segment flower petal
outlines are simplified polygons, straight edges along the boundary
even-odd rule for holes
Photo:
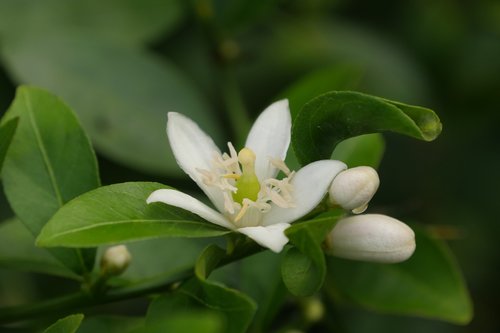
[[[264,215],[262,225],[272,225],[278,223],[290,223],[300,218],[308,213],[318,205],[328,190],[331,183],[337,174],[348,168],[343,162],[332,160],[322,160],[308,164],[297,172],[290,182],[293,186],[293,191],[292,196],[294,201],[295,207],[291,208],[282,208],[272,204],[271,210]]]
[[[167,133],[171,148],[178,164],[184,172],[190,176],[204,192],[220,212],[224,210],[224,200],[221,191],[216,188],[209,187],[203,183],[201,174],[197,169],[202,169],[211,170],[214,152],[221,154],[220,151],[210,137],[204,132],[199,127],[196,123],[184,115],[174,112],[168,112]]]
[[[282,251],[283,247],[288,243],[288,239],[284,232],[291,224],[285,223],[279,223],[274,225],[266,226],[246,227],[237,229],[237,231],[246,235],[262,246],[268,248],[274,252],[278,253]]]
[[[234,229],[234,226],[221,214],[195,198],[177,190],[165,189],[161,189],[153,192],[146,200],[148,204],[155,202],[160,202],[177,207],[187,210],[197,215],[210,222],[229,229]]]
[[[251,149],[256,154],[255,171],[260,181],[275,177],[278,171],[270,162],[270,158],[276,158],[284,160],[290,143],[291,129],[291,118],[288,100],[284,99],[274,103],[265,109],[257,119],[252,127],[250,132],[247,138],[245,146]]]

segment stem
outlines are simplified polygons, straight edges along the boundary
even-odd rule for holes
[[[226,111],[232,128],[234,132],[236,140],[239,145],[243,145],[246,139],[247,134],[251,126],[251,121],[246,110],[233,72],[230,66],[226,65],[222,70],[223,74],[222,85],[222,92],[226,107]]]
[[[221,86],[220,87],[223,101],[225,105],[225,109],[229,122],[238,145],[243,145],[252,123],[244,104],[238,85],[234,69],[234,63],[239,54],[239,47],[225,31],[214,21],[214,10],[212,0],[197,0],[194,5],[194,10],[197,15],[198,22],[215,57],[219,70]]]
[[[179,272],[166,278],[163,277],[154,279],[120,288],[110,289],[105,295],[94,295],[87,291],[81,291],[68,295],[43,301],[37,303],[25,305],[3,308],[0,309],[0,324],[11,323],[55,313],[69,313],[75,310],[97,305],[101,305],[129,299],[136,298],[161,292],[171,289],[173,285],[193,277],[194,273],[193,267]],[[242,244],[239,249],[223,259],[217,266],[218,268],[247,257],[264,250],[254,243]]]

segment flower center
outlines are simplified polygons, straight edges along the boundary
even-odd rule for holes
[[[233,200],[242,205],[245,198],[253,201],[257,201],[258,197],[261,187],[260,183],[255,173],[255,154],[251,149],[247,148],[243,148],[238,155],[238,160],[241,165],[242,169],[242,173],[236,178],[236,182],[235,186],[237,190],[232,196]]]
[[[197,169],[202,176],[202,181],[208,186],[217,188],[221,191],[224,202],[224,213],[237,227],[252,226],[260,225],[263,215],[269,211],[272,207],[271,203],[282,208],[288,208],[295,207],[292,195],[294,188],[290,182],[294,176],[294,172],[289,170],[282,160],[275,158],[269,158],[269,163],[277,169],[282,171],[287,177],[281,179],[271,178],[259,180],[255,171],[255,165],[256,155],[250,148],[243,148],[238,154],[232,144],[228,142],[229,153],[221,154],[215,151],[211,169]]]

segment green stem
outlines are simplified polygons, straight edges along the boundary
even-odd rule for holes
[[[194,9],[197,14],[197,18],[206,39],[217,61],[221,84],[220,88],[228,119],[238,146],[243,145],[246,139],[246,136],[251,126],[251,121],[244,104],[234,70],[234,62],[239,54],[239,47],[223,29],[219,26],[215,20],[213,4],[212,0],[199,0],[194,3]]]
[[[236,141],[239,145],[243,145],[251,126],[251,121],[245,107],[233,72],[229,65],[224,65],[227,67],[223,69],[222,90],[223,96],[229,121],[234,132]]]
[[[97,305],[107,304],[123,300],[131,299],[166,291],[171,289],[173,285],[193,277],[193,268],[189,268],[166,278],[163,277],[154,279],[120,288],[110,289],[105,295],[94,295],[88,291],[81,291],[68,295],[31,304],[4,308],[0,308],[0,324],[11,323],[43,316],[54,313],[69,313],[75,310]],[[217,268],[221,267],[264,250],[253,242],[249,242],[241,245],[239,249],[223,259],[217,266]]]

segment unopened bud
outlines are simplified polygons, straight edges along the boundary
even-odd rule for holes
[[[327,237],[327,253],[343,258],[363,261],[385,263],[395,263],[407,260],[413,253],[416,247],[415,240],[415,235],[412,229],[405,224],[391,217],[377,214],[367,214],[365,215],[353,216],[345,218],[339,221]]]
[[[310,297],[312,298],[306,298],[303,305],[304,309],[304,315],[307,321],[312,323],[320,321],[323,317],[325,310],[324,311],[324,306],[320,299],[319,299],[315,297]]]
[[[129,264],[131,260],[131,255],[125,245],[119,245],[108,248],[103,255],[101,261],[101,274],[108,276],[115,276],[119,275],[125,271]]]
[[[343,171],[335,177],[329,190],[329,198],[331,203],[340,206],[345,209],[350,210],[355,214],[359,214],[365,211],[369,202],[376,192],[379,186],[379,178],[375,169],[367,166],[359,166]]]

